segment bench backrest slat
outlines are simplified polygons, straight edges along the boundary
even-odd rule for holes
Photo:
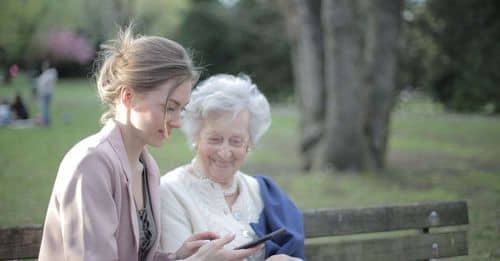
[[[354,209],[332,209],[304,211],[305,233],[307,238],[365,233],[369,233],[410,229],[418,229],[434,227],[464,225],[468,223],[467,205],[465,201],[460,201],[456,202],[446,202],[419,204],[400,206],[392,206],[374,207]]]
[[[38,256],[42,235],[42,225],[31,225],[29,226],[16,227],[6,228],[0,228],[0,260],[9,259],[31,258],[35,258]]]
[[[307,260],[327,260],[331,261],[340,260],[348,260],[352,261],[363,260],[419,260],[468,255],[467,242],[467,235],[465,231],[456,231],[454,232],[449,232],[433,234],[422,234],[393,238],[389,238],[362,240],[334,243],[308,244],[306,246],[305,252]]]

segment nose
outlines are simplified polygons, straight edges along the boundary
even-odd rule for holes
[[[226,160],[230,159],[232,155],[232,151],[230,147],[226,144],[222,144],[218,150],[217,152],[219,156],[220,157],[225,160]]]
[[[168,128],[180,128],[182,123],[180,117],[172,115],[171,117],[167,116],[167,119],[166,124]]]
[[[168,122],[170,123],[168,123],[170,128],[180,128],[181,126],[181,121],[180,119],[176,119],[174,120]]]

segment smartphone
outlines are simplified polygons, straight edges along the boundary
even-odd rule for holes
[[[272,238],[277,235],[282,233],[286,231],[286,229],[285,228],[281,228],[277,230],[276,230],[257,239],[253,241],[247,243],[235,248],[234,250],[245,249],[253,247],[262,243]]]

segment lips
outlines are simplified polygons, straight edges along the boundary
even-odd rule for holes
[[[164,130],[160,130],[158,131],[162,137],[166,138],[168,136],[165,135],[165,131]]]
[[[231,162],[227,162],[215,160],[212,160],[213,163],[216,167],[221,168],[227,168],[232,166]]]

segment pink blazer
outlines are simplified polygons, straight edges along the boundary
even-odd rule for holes
[[[65,156],[60,165],[50,199],[43,231],[39,260],[138,260],[139,228],[135,205],[133,201],[132,190],[128,182],[132,173],[128,161],[120,130],[114,121],[109,121],[100,132],[81,141],[72,148]],[[157,164],[145,149],[142,154],[149,176],[149,186],[154,219],[158,229],[157,238],[146,260],[153,260],[166,259],[166,255],[157,252],[161,227],[160,220],[159,189],[159,170]]]

